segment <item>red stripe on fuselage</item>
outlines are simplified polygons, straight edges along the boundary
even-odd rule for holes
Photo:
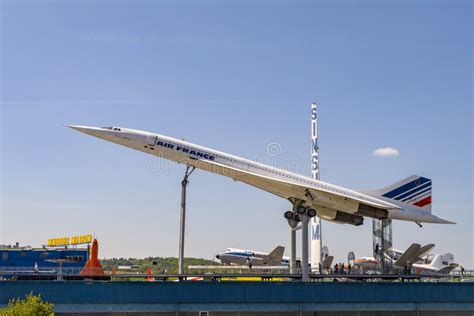
[[[431,202],[431,196],[430,196],[428,197],[427,197],[413,204],[416,206],[421,207],[422,207],[426,205],[431,204],[432,200]]]

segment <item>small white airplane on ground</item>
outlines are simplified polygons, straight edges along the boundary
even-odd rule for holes
[[[411,266],[411,269],[414,274],[449,274],[460,265],[456,263],[449,263],[446,259],[445,255],[439,254],[434,257],[434,258],[431,262],[426,264],[424,263],[416,263]]]
[[[459,266],[459,265],[453,262],[452,254],[446,255],[441,254],[435,255],[432,261],[428,263],[420,263],[429,251],[433,249],[435,245],[431,244],[421,247],[421,245],[414,243],[407,250],[397,257],[392,257],[393,252],[388,251],[385,255],[385,261],[388,266],[391,266],[391,272],[396,273],[401,273],[406,269],[415,274],[448,274],[453,270]],[[380,269],[380,260],[374,257],[362,257],[355,259],[354,266],[362,271],[378,272]]]
[[[283,266],[288,267],[290,258],[283,255],[285,247],[281,246],[278,246],[269,253],[260,252],[252,250],[233,248],[228,248],[227,250],[216,255],[216,258],[220,260],[222,264],[235,265],[262,266],[262,265],[271,266]],[[323,269],[330,269],[333,260],[333,256],[330,256],[327,247],[323,247],[323,260],[322,265]],[[297,260],[297,265],[300,264],[300,260]]]
[[[270,266],[280,266],[278,265],[289,266],[289,257],[282,257],[285,249],[283,246],[278,246],[269,253],[260,252],[252,250],[247,250],[235,248],[228,248],[227,250],[216,255],[216,258],[220,260],[223,264],[227,264],[255,266],[259,266],[263,265]]]
[[[91,127],[70,125],[69,127],[80,132],[153,155],[224,176],[246,183],[286,199],[292,203],[294,209],[285,213],[285,217],[289,219],[297,217],[297,214],[306,214],[310,217],[315,217],[317,208],[320,218],[338,223],[346,223],[354,225],[363,225],[364,216],[379,219],[394,219],[407,221],[446,224],[451,222],[431,214],[431,180],[423,177],[412,176],[384,189],[368,191],[355,191],[246,159],[170,137],[148,132],[125,128],[115,127]]]

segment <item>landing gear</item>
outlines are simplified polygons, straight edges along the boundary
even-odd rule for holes
[[[286,211],[284,214],[284,218],[288,220],[294,219],[295,215],[292,211]]]
[[[309,208],[306,212],[307,216],[311,218],[316,216],[317,212],[316,214],[316,210]]]
[[[246,261],[246,265],[250,268],[248,269],[252,269],[252,263],[250,258],[247,258]]]
[[[300,206],[294,211],[286,211],[284,214],[284,218],[288,220],[292,220],[291,219],[295,220],[299,222],[302,215],[305,215],[311,218],[316,216],[317,214],[316,210],[302,206]]]
[[[302,229],[302,262],[300,263],[301,269],[302,281],[309,281],[309,271],[308,248],[308,241],[309,237],[308,226],[310,219],[316,215],[316,210],[304,205],[306,201],[293,198],[288,199],[292,203],[293,207],[292,211],[285,211],[284,216],[287,220],[290,227],[290,273],[292,274],[296,273],[296,229]],[[315,199],[308,190],[306,196],[313,200]],[[300,226],[298,226],[298,222],[302,222]]]
[[[296,208],[296,212],[301,215],[304,214],[305,214],[306,210],[307,210],[306,207],[302,206],[300,206]]]

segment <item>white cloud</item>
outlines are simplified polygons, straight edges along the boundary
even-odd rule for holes
[[[374,156],[381,157],[395,157],[399,155],[399,151],[397,149],[390,147],[382,147],[384,148],[379,148],[373,151],[372,155]]]

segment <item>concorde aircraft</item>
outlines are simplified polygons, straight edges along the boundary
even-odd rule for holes
[[[150,154],[210,172],[222,175],[253,186],[288,200],[293,204],[293,210],[285,212],[285,218],[290,219],[305,214],[310,217],[315,217],[317,208],[318,214],[322,219],[338,223],[345,223],[357,226],[363,224],[364,217],[410,221],[418,223],[454,223],[431,214],[431,180],[420,176],[412,176],[384,189],[368,191],[358,191],[345,188],[246,159],[177,139],[162,135],[133,129],[117,127],[93,127],[69,125],[74,130],[124,146]]]

